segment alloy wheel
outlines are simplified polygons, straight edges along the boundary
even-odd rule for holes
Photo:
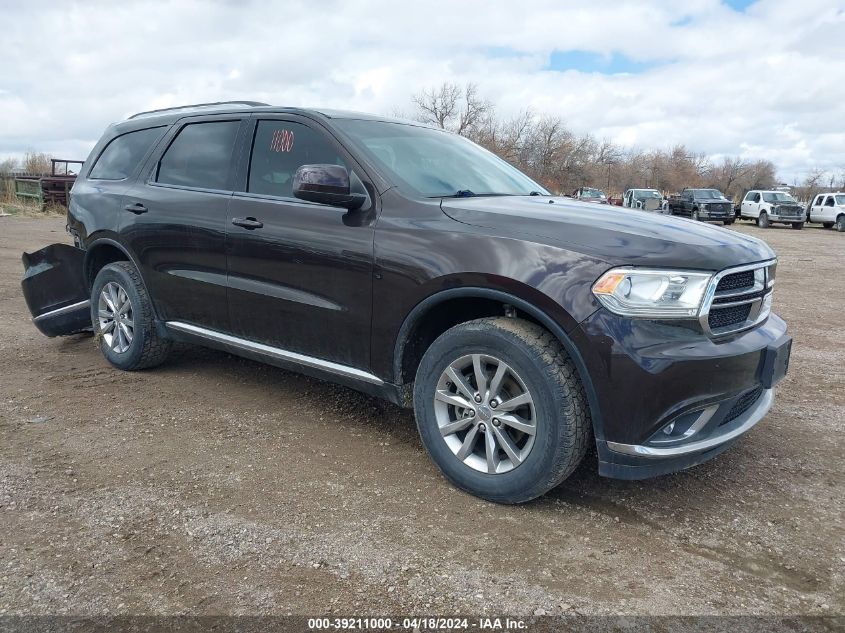
[[[434,398],[436,420],[442,437],[452,452],[461,462],[477,471],[489,474],[500,474],[513,470],[525,461],[533,447],[537,429],[537,422],[533,398],[522,379],[513,368],[494,356],[482,354],[473,354],[458,358],[447,367],[438,381]]]
[[[132,305],[128,294],[120,284],[110,281],[103,286],[98,299],[98,320],[100,333],[107,346],[114,352],[120,354],[127,352],[131,347],[134,337],[134,317]]]

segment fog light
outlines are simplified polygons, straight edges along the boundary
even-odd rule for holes
[[[674,420],[672,423],[663,428],[663,432],[667,435],[671,435],[674,429],[675,424]]]

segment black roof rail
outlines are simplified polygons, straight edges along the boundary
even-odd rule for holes
[[[172,111],[176,110],[225,105],[241,105],[251,107],[258,107],[269,106],[270,104],[254,101],[236,100],[238,101],[227,101],[203,103],[178,106],[140,112],[132,115],[127,119],[132,119],[147,115]]]

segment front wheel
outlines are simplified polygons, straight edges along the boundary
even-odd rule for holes
[[[580,463],[587,450],[591,435],[591,423],[583,387],[572,363],[555,337],[543,328],[526,321],[503,317],[480,319],[455,326],[440,336],[425,353],[417,373],[414,391],[414,404],[418,429],[426,450],[443,473],[454,485],[474,495],[499,503],[522,503],[540,496],[563,481]]]
[[[845,214],[841,215],[839,215],[836,222],[836,230],[839,232],[845,232]]]
[[[723,224],[726,225],[732,225],[734,222],[733,218],[728,220],[723,220]]]
[[[103,355],[114,366],[123,370],[135,370],[153,367],[164,362],[171,348],[171,342],[159,336],[153,322],[153,307],[137,269],[130,262],[120,261],[105,265],[98,273],[92,286],[91,307],[93,329]]]
[[[770,224],[768,216],[766,212],[761,212],[757,220],[757,225],[761,228],[769,228]]]
[[[793,229],[799,230],[803,229],[804,223],[802,222],[795,222],[797,223],[792,223],[791,225]]]

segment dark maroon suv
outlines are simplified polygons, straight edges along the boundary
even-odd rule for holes
[[[122,370],[143,370],[164,362],[174,341],[198,343],[335,381],[414,409],[421,438],[432,459],[456,486],[490,500],[509,503],[530,500],[562,482],[595,445],[601,475],[632,480],[684,468],[715,456],[761,420],[772,404],[774,387],[787,369],[791,341],[784,322],[771,312],[776,256],[762,241],[719,227],[633,210],[628,213],[553,196],[508,163],[459,136],[417,124],[352,113],[282,108],[244,102],[195,106],[139,114],[110,127],[93,150],[73,188],[67,222],[76,246],[57,244],[25,256],[23,289],[37,325],[48,336],[93,329],[106,360]]]

